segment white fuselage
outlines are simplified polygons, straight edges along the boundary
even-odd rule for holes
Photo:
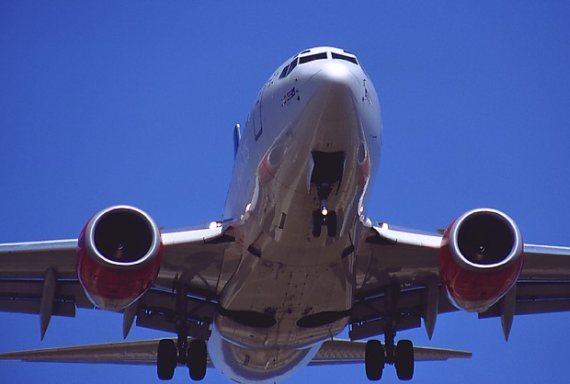
[[[223,220],[242,223],[236,231],[236,248],[224,256],[224,264],[231,273],[226,276],[227,284],[220,294],[221,314],[216,319],[209,343],[209,351],[214,365],[236,381],[275,382],[292,372],[294,368],[306,365],[317,352],[321,343],[339,333],[347,324],[349,311],[352,306],[354,289],[354,248],[355,228],[363,216],[363,203],[371,176],[378,161],[381,138],[381,125],[378,99],[372,83],[359,65],[346,59],[355,57],[336,48],[320,47],[304,52],[281,65],[261,90],[241,134]],[[317,175],[339,174],[338,158],[342,158],[340,178],[332,183],[326,201],[326,213],[336,214],[336,229],[331,235],[324,226],[319,236],[314,235],[314,215],[324,208]],[[287,68],[292,61],[298,64],[287,74]],[[302,59],[311,55],[313,60]]]

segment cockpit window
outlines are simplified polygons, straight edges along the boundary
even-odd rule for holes
[[[287,74],[291,73],[291,72],[297,65],[297,57],[290,63],[289,68]]]
[[[303,56],[299,58],[299,64],[302,64],[317,60],[326,59],[327,57],[327,52],[322,52],[320,53],[319,53],[311,55]]]
[[[289,67],[290,66],[285,66],[282,71],[279,77],[280,79],[285,77],[287,75],[287,71]]]
[[[283,68],[279,76],[279,79],[283,79],[289,75],[297,65],[308,63],[317,60],[323,60],[329,58],[328,52],[322,52],[311,54],[307,54],[312,50],[306,50],[301,52],[299,56],[294,57],[290,63]],[[329,57],[333,59],[338,59],[350,62],[354,64],[358,65],[357,59],[349,53],[345,51],[346,54],[338,53],[334,52],[330,52],[331,56]]]
[[[296,67],[297,63],[297,57],[295,57],[290,63],[290,64],[284,67],[279,77],[281,79],[285,77]]]
[[[339,59],[351,62],[355,64],[358,64],[356,58],[354,57],[349,56],[333,52],[332,53],[332,58],[335,59]]]

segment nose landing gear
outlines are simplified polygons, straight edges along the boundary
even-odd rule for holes
[[[317,192],[320,203],[320,209],[313,211],[313,237],[320,237],[322,228],[322,226],[327,226],[327,233],[329,237],[335,237],[337,232],[337,216],[335,211],[330,211],[328,208],[328,198],[333,187],[329,184],[321,184],[317,186]]]
[[[329,237],[335,237],[337,234],[337,215],[335,211],[329,209],[329,198],[334,188],[338,189],[342,180],[344,166],[345,152],[326,152],[314,151],[312,154],[314,166],[312,167],[311,180],[310,178],[311,185],[316,186],[319,205],[319,209],[313,211],[313,228],[312,233],[314,237],[320,237],[323,225],[327,227],[327,233]]]
[[[337,232],[337,219],[336,212],[332,211],[328,211],[326,208],[319,210],[315,210],[313,213],[313,229],[312,233],[314,237],[320,237],[322,230],[322,226],[327,226],[327,235],[330,237],[335,237]]]

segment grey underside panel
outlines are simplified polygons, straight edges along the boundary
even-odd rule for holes
[[[516,298],[515,315],[535,314],[570,311],[570,282],[536,281],[522,281],[517,283],[516,290]],[[500,305],[497,304],[478,316],[481,318],[496,317],[501,316]]]
[[[164,288],[172,288],[174,282],[183,283],[198,294],[210,297],[216,296],[222,288],[219,279],[227,247],[234,243],[234,239],[231,235],[233,228],[229,227],[224,229],[220,228],[210,229],[206,228],[186,230],[172,230],[163,232],[164,252],[161,264],[160,272],[155,285]]]
[[[0,354],[0,360],[17,360],[35,362],[88,363],[97,364],[118,364],[141,365],[156,365],[157,350],[159,339],[153,340],[101,344],[71,347],[24,351]],[[325,342],[318,353],[309,365],[359,364],[364,362],[365,342],[353,342],[345,340],[334,340]],[[471,352],[423,347],[414,347],[414,356],[416,361],[428,361],[445,360],[455,358],[471,358]],[[212,367],[210,360],[207,366]]]
[[[7,353],[0,354],[0,360],[16,360],[36,362],[88,363],[113,364],[123,364],[146,365],[156,364],[156,357],[158,344],[159,340],[147,340],[142,341],[115,343],[109,343],[71,347],[55,348]]]
[[[519,315],[566,311],[570,311],[570,283],[554,281],[522,281],[517,284],[515,314]],[[357,296],[351,315],[351,338],[358,340],[383,334],[386,324],[386,296],[382,289]],[[175,294],[171,291],[153,289],[139,300],[136,309],[136,325],[175,333],[175,309],[176,301]],[[39,313],[43,284],[42,280],[0,280],[0,311],[27,313],[35,314]],[[396,330],[402,330],[421,327],[421,321],[426,303],[426,288],[421,286],[403,289],[399,294],[397,309],[402,314]],[[73,317],[77,308],[93,308],[78,281],[58,281],[54,299],[53,316],[64,316]],[[189,336],[203,337],[208,335],[208,326],[217,311],[217,301],[189,294],[186,298]],[[457,310],[448,300],[443,288],[439,286],[439,314]],[[500,305],[497,304],[481,315],[481,318],[500,316]]]
[[[344,340],[333,340],[325,342],[313,360],[309,365],[324,365],[353,364],[364,363],[366,342],[360,342]],[[423,347],[414,347],[414,357],[415,361],[434,361],[451,359],[456,358],[470,358],[472,353],[465,351]]]
[[[566,311],[570,311],[570,283],[562,282],[518,282],[517,293],[515,315],[533,314]],[[175,296],[170,292],[151,290],[138,303],[136,309],[136,325],[175,333]],[[357,340],[382,335],[386,326],[385,297],[379,293],[376,297],[364,299],[356,302],[351,316],[351,337]],[[38,314],[40,306],[42,281],[0,281],[0,311]],[[188,319],[188,334],[194,337],[207,337],[209,333],[208,326],[217,311],[217,302],[189,296],[186,298]],[[93,308],[92,304],[86,298],[78,282],[63,282],[58,284],[52,315],[73,317],[77,308]],[[420,327],[425,300],[425,290],[421,288],[401,292],[398,304],[399,311],[403,314],[396,330],[402,330]],[[439,314],[457,310],[448,301],[444,292],[440,289]],[[481,318],[496,317],[501,315],[499,303],[480,315]]]
[[[136,302],[135,313],[137,326],[176,333],[176,297],[173,292],[152,289]],[[43,285],[43,280],[0,280],[0,312],[11,312],[18,313],[39,314]],[[58,281],[54,298],[52,316],[59,316],[74,317],[77,308],[90,309],[94,308],[92,303],[88,300],[81,286],[78,281]],[[205,338],[209,337],[209,326],[217,310],[217,305],[215,301],[209,300],[189,294],[185,298],[188,330],[189,336]]]
[[[520,315],[570,311],[570,282],[560,281],[518,281],[516,288],[516,294],[515,315]],[[350,337],[356,340],[363,339],[383,334],[389,317],[387,312],[386,305],[390,300],[382,290],[363,295],[356,300],[350,319],[351,324]],[[415,287],[402,290],[397,300],[397,310],[400,315],[399,321],[396,327],[397,331],[421,327],[427,298],[427,291],[425,287]],[[457,310],[449,301],[443,287],[439,286],[439,301],[438,314],[452,312]],[[480,318],[501,317],[501,300],[487,311],[479,315]]]
[[[69,240],[63,240],[39,242],[13,243],[0,245],[0,279],[5,278],[16,279],[21,278],[26,279],[30,279],[34,278],[43,279],[48,269],[52,268],[60,279],[76,279],[76,273],[77,239],[71,239]]]
[[[162,234],[164,244],[160,274],[156,283],[130,310],[129,316],[133,315],[137,325],[149,328],[176,332],[176,302],[175,285],[180,284],[186,291],[186,310],[189,336],[207,338],[209,334],[208,325],[212,320],[217,308],[217,290],[220,289],[218,279],[225,249],[234,239],[221,228],[198,228],[167,231]],[[77,252],[77,239],[65,240],[4,244],[0,244],[0,312],[7,312],[39,314],[43,308],[42,332],[44,332],[51,316],[61,316],[74,317],[77,308],[93,309],[93,305],[85,294],[76,274]],[[47,291],[49,296],[43,297]],[[48,280],[53,284],[46,284]]]
[[[560,247],[540,245],[525,244],[524,251],[524,263],[521,275],[521,279],[527,280],[544,279],[570,281],[570,247]]]
[[[428,286],[437,285],[437,313],[441,314],[457,310],[450,302],[444,289],[439,282],[439,267],[438,258],[441,236],[432,234],[423,234],[385,224],[381,224],[365,230],[358,248],[357,263],[357,283],[358,289],[350,319],[350,337],[355,340],[363,339],[383,334],[389,323],[396,319],[395,330],[399,331],[423,326],[422,321],[428,307]],[[524,248],[524,263],[522,272],[516,287],[515,315],[534,314],[565,311],[570,311],[570,248],[527,244]],[[481,318],[501,316],[501,300],[484,313],[480,314]]]
[[[226,232],[231,232],[230,228],[217,227],[212,229],[208,228],[198,228],[163,231],[162,238],[163,247],[160,272],[155,286],[172,290],[174,281],[184,283],[194,294],[211,297],[216,296],[221,288],[218,280],[226,247],[235,240]],[[0,281],[10,281],[14,280],[30,282],[44,280],[49,271],[54,273],[58,286],[64,281],[77,281],[76,267],[77,263],[77,239],[0,244]]]
[[[570,311],[570,282],[541,282],[533,281],[517,283],[515,315]],[[172,292],[153,289],[140,299],[136,308],[136,324],[143,327],[171,332],[175,333],[175,310],[176,298]],[[356,300],[351,316],[351,337],[356,340],[382,335],[386,326],[386,298],[383,292],[379,291],[369,296],[364,296]],[[39,314],[43,281],[23,281],[1,280],[0,285],[0,311]],[[420,327],[426,299],[426,290],[422,286],[401,291],[398,301],[398,311],[402,314],[396,330],[402,330]],[[194,337],[207,337],[209,333],[208,326],[217,312],[217,302],[189,295],[186,299],[186,311],[188,318],[188,334]],[[77,281],[58,282],[52,315],[73,317],[77,308],[93,308],[92,304],[87,300],[80,285]],[[447,299],[445,292],[439,287],[439,307],[437,311],[441,314],[457,310]],[[481,318],[496,317],[501,315],[499,303],[480,315]]]
[[[357,340],[382,335],[390,318],[388,308],[395,305],[398,318],[396,331],[420,327],[427,305],[427,283],[437,277],[437,236],[421,235],[378,227],[366,231],[357,259],[366,261],[363,267],[365,271],[361,286],[356,295],[350,318],[350,338]],[[208,338],[209,326],[218,310],[217,292],[220,288],[216,278],[219,274],[224,253],[233,242],[231,229],[198,229],[164,232],[165,252],[158,283],[139,300],[129,313],[139,326],[172,332],[176,331],[176,296],[173,289],[175,282],[184,283],[189,292],[185,297],[188,333],[192,337]],[[93,309],[76,277],[76,239],[68,240],[0,245],[0,311],[39,314],[44,288],[44,278],[49,270],[53,271],[56,279],[53,308],[48,316],[74,316],[77,308]],[[570,248],[535,245],[525,245],[525,263],[521,280],[517,283],[515,315],[553,312],[570,311]],[[437,285],[438,314],[455,311],[442,287]],[[480,318],[501,316],[500,302],[479,316]]]

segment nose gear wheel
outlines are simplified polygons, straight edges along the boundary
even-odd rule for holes
[[[312,233],[314,237],[320,237],[322,231],[322,227],[326,225],[327,231],[327,235],[330,237],[335,237],[337,233],[337,217],[336,212],[327,210],[327,214],[323,215],[322,209],[313,211],[313,228]]]

